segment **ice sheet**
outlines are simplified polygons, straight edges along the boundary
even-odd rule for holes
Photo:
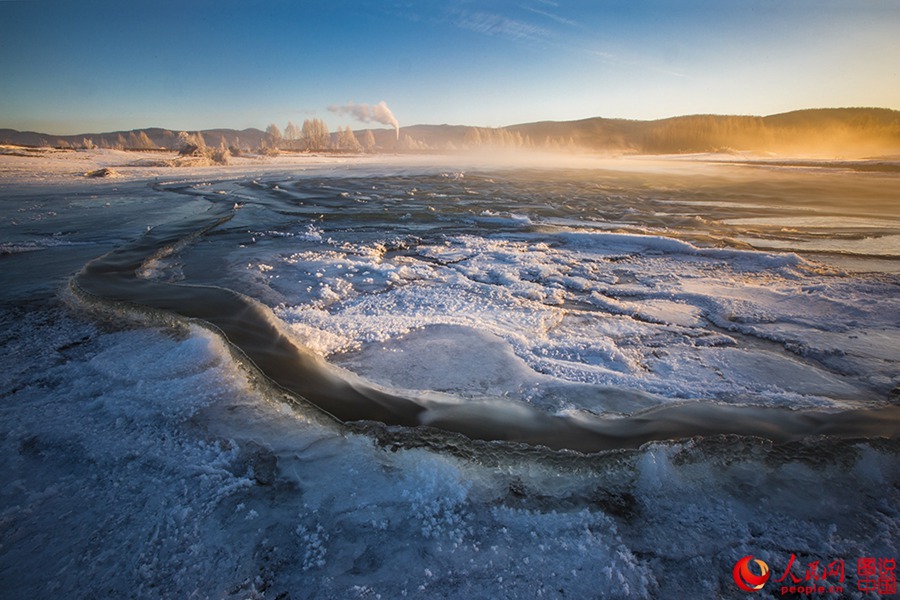
[[[681,241],[649,236],[602,233],[562,233],[509,240],[469,236],[449,237],[440,245],[422,244],[404,256],[386,259],[372,247],[307,254],[315,261],[273,256],[264,263],[267,282],[285,298],[309,299],[307,303],[282,306],[277,312],[316,350],[391,385],[408,386],[410,371],[434,357],[435,388],[470,394],[494,371],[506,371],[525,388],[539,386],[538,374],[563,382],[626,386],[671,398],[701,398],[798,406],[859,400],[879,389],[885,392],[898,385],[896,323],[891,315],[900,314],[890,281],[875,277],[861,285],[860,279],[822,272],[798,256],[726,249],[702,249]],[[462,343],[457,351],[464,368],[449,368],[448,329],[437,325],[461,327],[491,334],[496,360],[469,361]],[[520,360],[514,370],[500,358],[511,354]],[[427,382],[418,378],[412,387],[428,389]],[[533,390],[527,393],[533,402],[541,395]],[[527,377],[518,371],[521,365],[530,368]],[[423,353],[415,348],[444,348]],[[389,350],[390,360],[377,358]]]

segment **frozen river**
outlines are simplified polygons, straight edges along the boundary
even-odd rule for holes
[[[747,554],[765,561],[781,576],[793,553],[799,578],[810,561],[847,560],[846,594],[858,594],[854,568],[860,557],[897,557],[900,493],[897,435],[900,431],[900,182],[896,174],[831,167],[774,167],[634,159],[582,168],[498,168],[360,163],[228,173],[175,171],[111,182],[0,180],[0,314],[4,352],[0,364],[4,488],[0,497],[0,593],[5,597],[452,597],[738,597],[731,568]],[[761,594],[779,595],[773,582]]]

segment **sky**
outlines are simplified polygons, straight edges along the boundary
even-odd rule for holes
[[[0,0],[0,127],[62,135],[157,127],[179,130],[283,126],[317,116],[333,130],[339,126],[366,127],[355,112],[333,107],[385,103],[401,125],[448,123],[492,127],[546,120],[570,120],[593,117],[648,119],[704,113],[764,115],[816,107],[871,106],[900,109],[900,0],[559,0],[331,1]]]

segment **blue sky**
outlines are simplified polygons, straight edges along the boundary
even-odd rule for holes
[[[623,0],[413,1],[352,2],[139,0],[0,0],[0,126],[64,134],[157,126],[175,129],[281,126],[317,115],[331,127],[364,125],[327,109],[331,105],[386,102],[401,124],[438,123],[496,126],[542,120],[569,120],[596,116],[647,119],[694,113],[769,114],[808,107],[875,106],[900,109],[900,0],[743,0],[627,1]]]

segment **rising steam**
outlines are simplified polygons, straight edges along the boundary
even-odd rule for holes
[[[399,138],[399,123],[384,100],[375,105],[361,104],[350,102],[343,106],[333,105],[329,106],[328,110],[339,115],[350,115],[357,120],[366,123],[375,122],[393,126],[398,140]]]

